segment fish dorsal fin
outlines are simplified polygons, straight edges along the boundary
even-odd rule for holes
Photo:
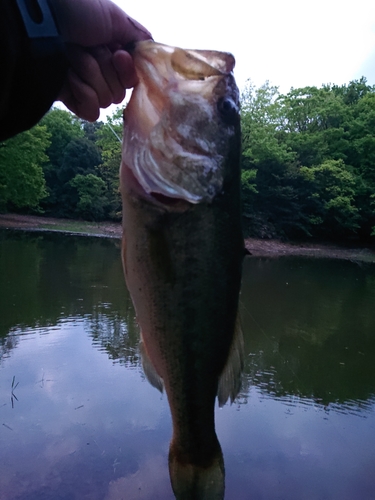
[[[139,347],[141,356],[142,366],[145,375],[148,381],[151,385],[157,389],[163,394],[164,386],[163,379],[159,376],[154,367],[151,361],[147,352],[143,341],[141,340]]]
[[[228,399],[233,403],[239,392],[241,387],[241,382],[244,363],[244,346],[243,333],[240,321],[239,313],[237,313],[234,336],[226,364],[219,380],[217,397],[218,395],[218,402],[220,407],[224,406]]]

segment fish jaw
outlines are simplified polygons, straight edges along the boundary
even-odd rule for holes
[[[234,57],[230,54],[221,52],[184,50],[149,41],[137,43],[133,56],[139,80],[124,114],[123,164],[131,169],[133,175],[145,193],[183,200],[191,204],[210,202],[222,191],[226,175],[225,160],[228,154],[230,138],[235,136],[239,127],[239,93],[233,77]]]

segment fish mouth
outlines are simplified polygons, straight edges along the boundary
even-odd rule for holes
[[[224,52],[204,50],[195,50],[178,48],[162,44],[148,40],[136,43],[132,52],[137,71],[141,71],[143,79],[149,77],[149,83],[152,87],[154,91],[165,86],[165,82],[169,82],[171,75],[171,69],[184,80],[195,81],[203,81],[208,78],[214,76],[221,76],[232,72],[235,65],[235,60],[232,54]]]
[[[217,148],[225,142],[220,138],[222,124],[218,122],[218,102],[224,99],[232,103],[235,116],[239,114],[238,92],[232,73],[235,63],[234,57],[228,53],[212,51],[185,50],[147,40],[136,43],[132,53],[139,82],[133,91],[132,97],[124,113],[124,126],[123,159],[145,192],[163,200],[172,199],[184,200],[192,204],[211,201],[221,191],[223,183],[223,167],[225,152]]]

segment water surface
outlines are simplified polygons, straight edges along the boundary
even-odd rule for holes
[[[0,500],[87,499],[173,499],[167,464],[171,422],[166,397],[150,386],[143,376],[138,351],[139,338],[132,305],[123,280],[118,241],[56,234],[1,231],[0,239]],[[241,303],[246,360],[243,388],[237,402],[216,411],[217,433],[223,449],[226,471],[226,500],[308,499],[367,500],[375,497],[375,266],[325,259],[286,258],[278,259],[246,258]]]

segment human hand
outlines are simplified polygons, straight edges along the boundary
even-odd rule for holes
[[[123,48],[129,43],[151,38],[151,34],[141,25],[109,0],[49,0],[51,8],[54,13],[60,32],[67,45],[67,54],[70,65],[66,80],[58,98],[73,112],[79,117],[89,121],[95,121],[99,116],[100,108],[105,108],[113,103],[117,104],[124,100],[126,89],[133,87],[137,83],[137,79],[131,55]]]

